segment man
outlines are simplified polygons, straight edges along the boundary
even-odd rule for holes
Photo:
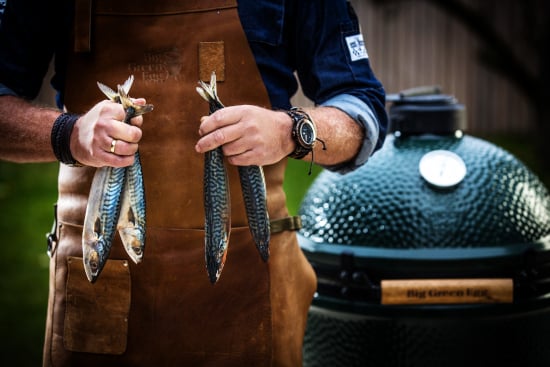
[[[355,14],[346,0],[326,1],[239,0],[172,1],[81,1],[53,3],[8,0],[0,29],[0,158],[18,162],[60,161],[56,240],[51,249],[49,305],[43,365],[171,366],[176,365],[301,366],[301,346],[309,306],[315,287],[315,275],[296,243],[294,219],[288,216],[282,184],[287,156],[311,161],[344,174],[362,165],[383,142],[386,129],[383,88],[373,75]],[[131,165],[138,147],[141,156],[147,206],[147,241],[142,263],[129,263],[117,237],[99,279],[90,285],[82,267],[82,228],[91,180],[97,167]],[[214,286],[209,282],[204,265],[203,154],[221,146],[229,167],[232,230],[226,264],[220,279]],[[273,223],[268,262],[261,259],[249,234],[236,166],[263,165],[266,179],[269,215]],[[133,118],[130,126],[123,123],[125,112],[120,104],[102,99],[96,81],[115,87],[131,74],[137,77],[129,93],[156,107],[150,114]],[[56,74],[51,83],[59,91],[58,102],[69,114],[32,105],[27,101],[35,96],[53,54]],[[195,91],[198,79],[207,81],[212,71],[217,72],[219,96],[227,107],[207,116],[208,106]],[[306,95],[318,106],[303,111],[290,111],[290,98],[297,89],[296,72]],[[311,137],[293,133],[303,121],[314,127],[323,144],[315,144]]]

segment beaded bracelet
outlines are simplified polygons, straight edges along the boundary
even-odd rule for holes
[[[53,125],[51,133],[51,143],[53,151],[58,161],[69,166],[81,167],[82,166],[73,156],[70,150],[70,138],[74,125],[80,116],[75,114],[63,113],[57,117]]]

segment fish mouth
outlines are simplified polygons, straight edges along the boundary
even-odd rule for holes
[[[100,274],[103,266],[101,266],[100,255],[96,250],[90,250],[88,254],[85,254],[84,259],[84,268],[87,279],[92,283],[96,281]]]
[[[144,237],[142,233],[136,233],[138,230],[131,228],[124,228],[119,230],[119,234],[127,254],[133,262],[137,264],[141,262],[143,257],[144,251]]]

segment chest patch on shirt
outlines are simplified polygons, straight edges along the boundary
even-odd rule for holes
[[[346,37],[346,41],[352,62],[362,59],[368,59],[368,55],[367,50],[365,46],[362,34],[359,34]]]

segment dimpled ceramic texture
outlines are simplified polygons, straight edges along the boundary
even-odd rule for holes
[[[504,150],[486,141],[466,135],[461,138],[450,136],[418,136],[399,138],[389,135],[380,151],[376,152],[364,166],[346,175],[323,171],[311,186],[303,201],[299,212],[303,221],[302,235],[313,242],[337,245],[351,245],[395,249],[491,247],[536,241],[550,234],[550,203],[548,191],[536,176],[520,161]],[[452,188],[439,188],[431,185],[420,176],[418,165],[424,154],[437,149],[449,150],[460,156],[466,165],[467,173],[462,182]]]

